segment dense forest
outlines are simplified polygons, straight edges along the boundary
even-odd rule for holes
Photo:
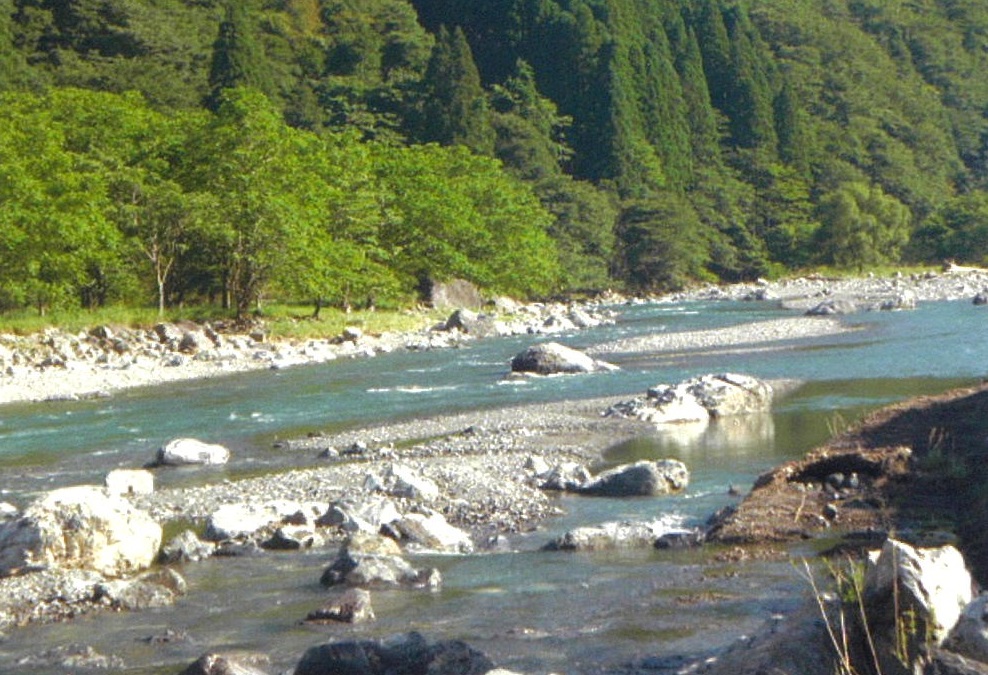
[[[465,277],[488,291],[530,296],[618,287],[641,291],[674,288],[693,280],[742,280],[817,264],[855,269],[895,262],[987,261],[988,239],[988,6],[980,0],[0,0],[0,309],[75,305],[221,303],[242,316],[266,298],[342,306],[407,302],[430,280]]]

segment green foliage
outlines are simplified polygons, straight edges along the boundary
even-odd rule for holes
[[[884,193],[880,187],[859,183],[846,183],[823,198],[817,211],[821,226],[817,234],[821,261],[843,267],[855,267],[860,270],[866,266],[898,261],[903,246],[908,242],[910,218],[909,209],[893,197]]]
[[[241,0],[229,0],[225,6],[225,19],[220,23],[217,37],[213,47],[212,58],[209,75],[209,94],[205,103],[211,110],[218,111],[224,103],[224,91],[240,87],[249,87],[267,94],[274,94],[274,85],[271,78],[270,65],[254,35],[255,30],[250,21],[247,5]]]

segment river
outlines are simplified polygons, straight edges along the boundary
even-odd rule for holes
[[[988,315],[968,302],[927,303],[910,312],[869,312],[842,318],[851,332],[752,350],[715,350],[615,356],[620,371],[579,377],[503,382],[509,359],[536,338],[493,339],[450,350],[400,353],[123,392],[100,400],[0,407],[0,501],[22,503],[35,493],[64,485],[99,482],[110,468],[142,466],[165,440],[183,435],[228,444],[235,458],[220,474],[231,479],[300,462],[274,449],[276,439],[419,416],[535,402],[638,393],[655,384],[723,370],[804,383],[780,399],[771,415],[710,427],[701,433],[657,432],[609,450],[609,462],[674,456],[688,463],[694,478],[685,495],[642,500],[560,499],[565,514],[540,531],[511,541],[511,553],[433,557],[415,564],[438,566],[446,578],[442,593],[378,592],[373,597],[377,623],[334,629],[299,625],[298,621],[326,598],[317,581],[333,551],[209,561],[183,568],[191,592],[174,607],[140,613],[86,617],[68,624],[17,629],[0,642],[0,672],[62,673],[20,661],[54,646],[82,643],[122,659],[127,673],[176,673],[207,649],[255,649],[272,655],[271,672],[285,672],[308,646],[346,637],[376,637],[417,629],[431,639],[461,638],[488,653],[500,665],[525,673],[655,672],[678,655],[703,656],[790,609],[807,591],[788,561],[738,562],[726,554],[644,551],[590,555],[540,552],[541,545],[566,528],[621,518],[666,518],[675,523],[698,524],[730,500],[729,486],[748,487],[760,471],[800,455],[870,409],[917,394],[931,394],[978,381],[988,368],[988,341],[981,337]],[[764,303],[695,302],[621,307],[616,324],[556,338],[573,347],[587,347],[633,336],[730,326],[792,315]],[[160,487],[198,481],[196,472],[164,472],[156,478]],[[168,629],[189,635],[189,640],[147,641]]]

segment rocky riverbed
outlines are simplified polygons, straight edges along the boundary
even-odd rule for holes
[[[647,420],[602,414],[623,401],[613,398],[535,405],[430,418],[283,441],[277,451],[318,465],[249,478],[126,496],[127,502],[148,513],[172,535],[188,527],[197,536],[176,555],[242,555],[266,546],[298,547],[339,546],[361,528],[366,512],[356,512],[370,497],[389,501],[396,512],[419,521],[437,518],[466,535],[473,551],[510,546],[510,535],[528,530],[557,512],[550,490],[585,481],[606,448],[653,428]],[[0,357],[5,373],[0,380],[0,400],[8,402],[111,394],[113,389],[262,368],[278,368],[402,349],[436,349],[493,334],[548,334],[573,330],[611,319],[607,303],[640,301],[612,297],[604,304],[515,307],[504,316],[459,313],[415,335],[367,336],[354,331],[333,340],[272,344],[263,334],[231,335],[196,326],[161,326],[150,332],[103,328],[75,336],[54,333],[28,338],[4,338]],[[722,516],[711,534],[729,545],[785,540],[813,528],[831,528],[838,520],[860,531],[882,532],[895,525],[884,508],[861,509],[882,519],[857,523],[846,502],[817,496],[859,491],[862,504],[881,503],[882,496],[864,492],[883,485],[870,474],[864,484],[832,486],[831,474],[868,473],[828,465],[796,469],[801,485],[791,485],[790,476],[766,478],[762,484],[786,486],[773,495],[756,490],[740,510]],[[649,301],[713,300],[774,302],[802,313],[827,303],[841,312],[907,308],[915,301],[972,300],[988,285],[988,275],[978,269],[909,277],[852,280],[810,279],[703,289]],[[26,569],[0,580],[0,630],[26,622],[58,620],[91,610],[151,607],[185,591],[179,577],[140,579],[141,586],[124,588],[86,571]],[[675,334],[599,346],[593,354],[693,349],[739,351],[846,330],[833,318],[795,316],[733,329]],[[242,507],[233,519],[250,517],[267,508],[278,516],[256,529],[202,541],[199,537],[218,511]],[[883,464],[861,454],[851,468]],[[749,537],[744,527],[754,519],[760,528]],[[766,494],[770,503],[759,512],[757,500]],[[408,537],[396,525],[395,538]],[[777,510],[783,500],[792,510]]]

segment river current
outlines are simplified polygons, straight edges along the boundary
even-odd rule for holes
[[[540,531],[511,540],[510,552],[420,559],[414,563],[439,567],[445,579],[442,593],[375,592],[376,623],[342,628],[300,626],[298,621],[327,597],[317,580],[334,551],[208,561],[183,568],[191,590],[175,607],[139,613],[87,617],[62,625],[17,629],[0,641],[0,672],[65,672],[20,662],[25,656],[76,642],[122,658],[127,673],[176,673],[208,649],[253,649],[272,655],[271,672],[285,672],[309,645],[352,637],[378,637],[414,629],[433,639],[464,639],[503,666],[523,673],[657,672],[680,655],[704,656],[789,610],[807,591],[790,562],[738,562],[708,553],[645,551],[594,554],[548,553],[538,548],[570,527],[618,519],[667,519],[673,524],[696,525],[730,501],[729,486],[747,489],[758,474],[821,443],[833,430],[882,405],[914,395],[931,394],[980,381],[988,369],[987,311],[965,302],[926,303],[909,312],[869,312],[841,318],[853,331],[748,350],[724,349],[607,357],[622,370],[585,376],[504,382],[510,358],[539,337],[491,339],[440,352],[406,352],[122,392],[104,400],[0,406],[0,501],[23,503],[34,493],[70,484],[99,483],[110,468],[142,466],[163,442],[182,435],[223,443],[233,450],[234,460],[220,471],[230,479],[299,462],[272,447],[277,439],[422,416],[534,402],[641,393],[648,387],[710,372],[734,371],[769,379],[799,380],[802,384],[779,399],[771,415],[712,425],[702,432],[657,431],[609,450],[608,462],[667,457],[681,458],[691,468],[692,482],[686,494],[652,499],[620,500],[561,498],[564,514]],[[763,303],[688,303],[619,307],[617,324],[552,338],[578,349],[651,333],[711,329],[792,315]],[[197,481],[197,472],[165,472],[156,477],[159,487]],[[189,636],[189,640],[147,641],[169,629]]]

